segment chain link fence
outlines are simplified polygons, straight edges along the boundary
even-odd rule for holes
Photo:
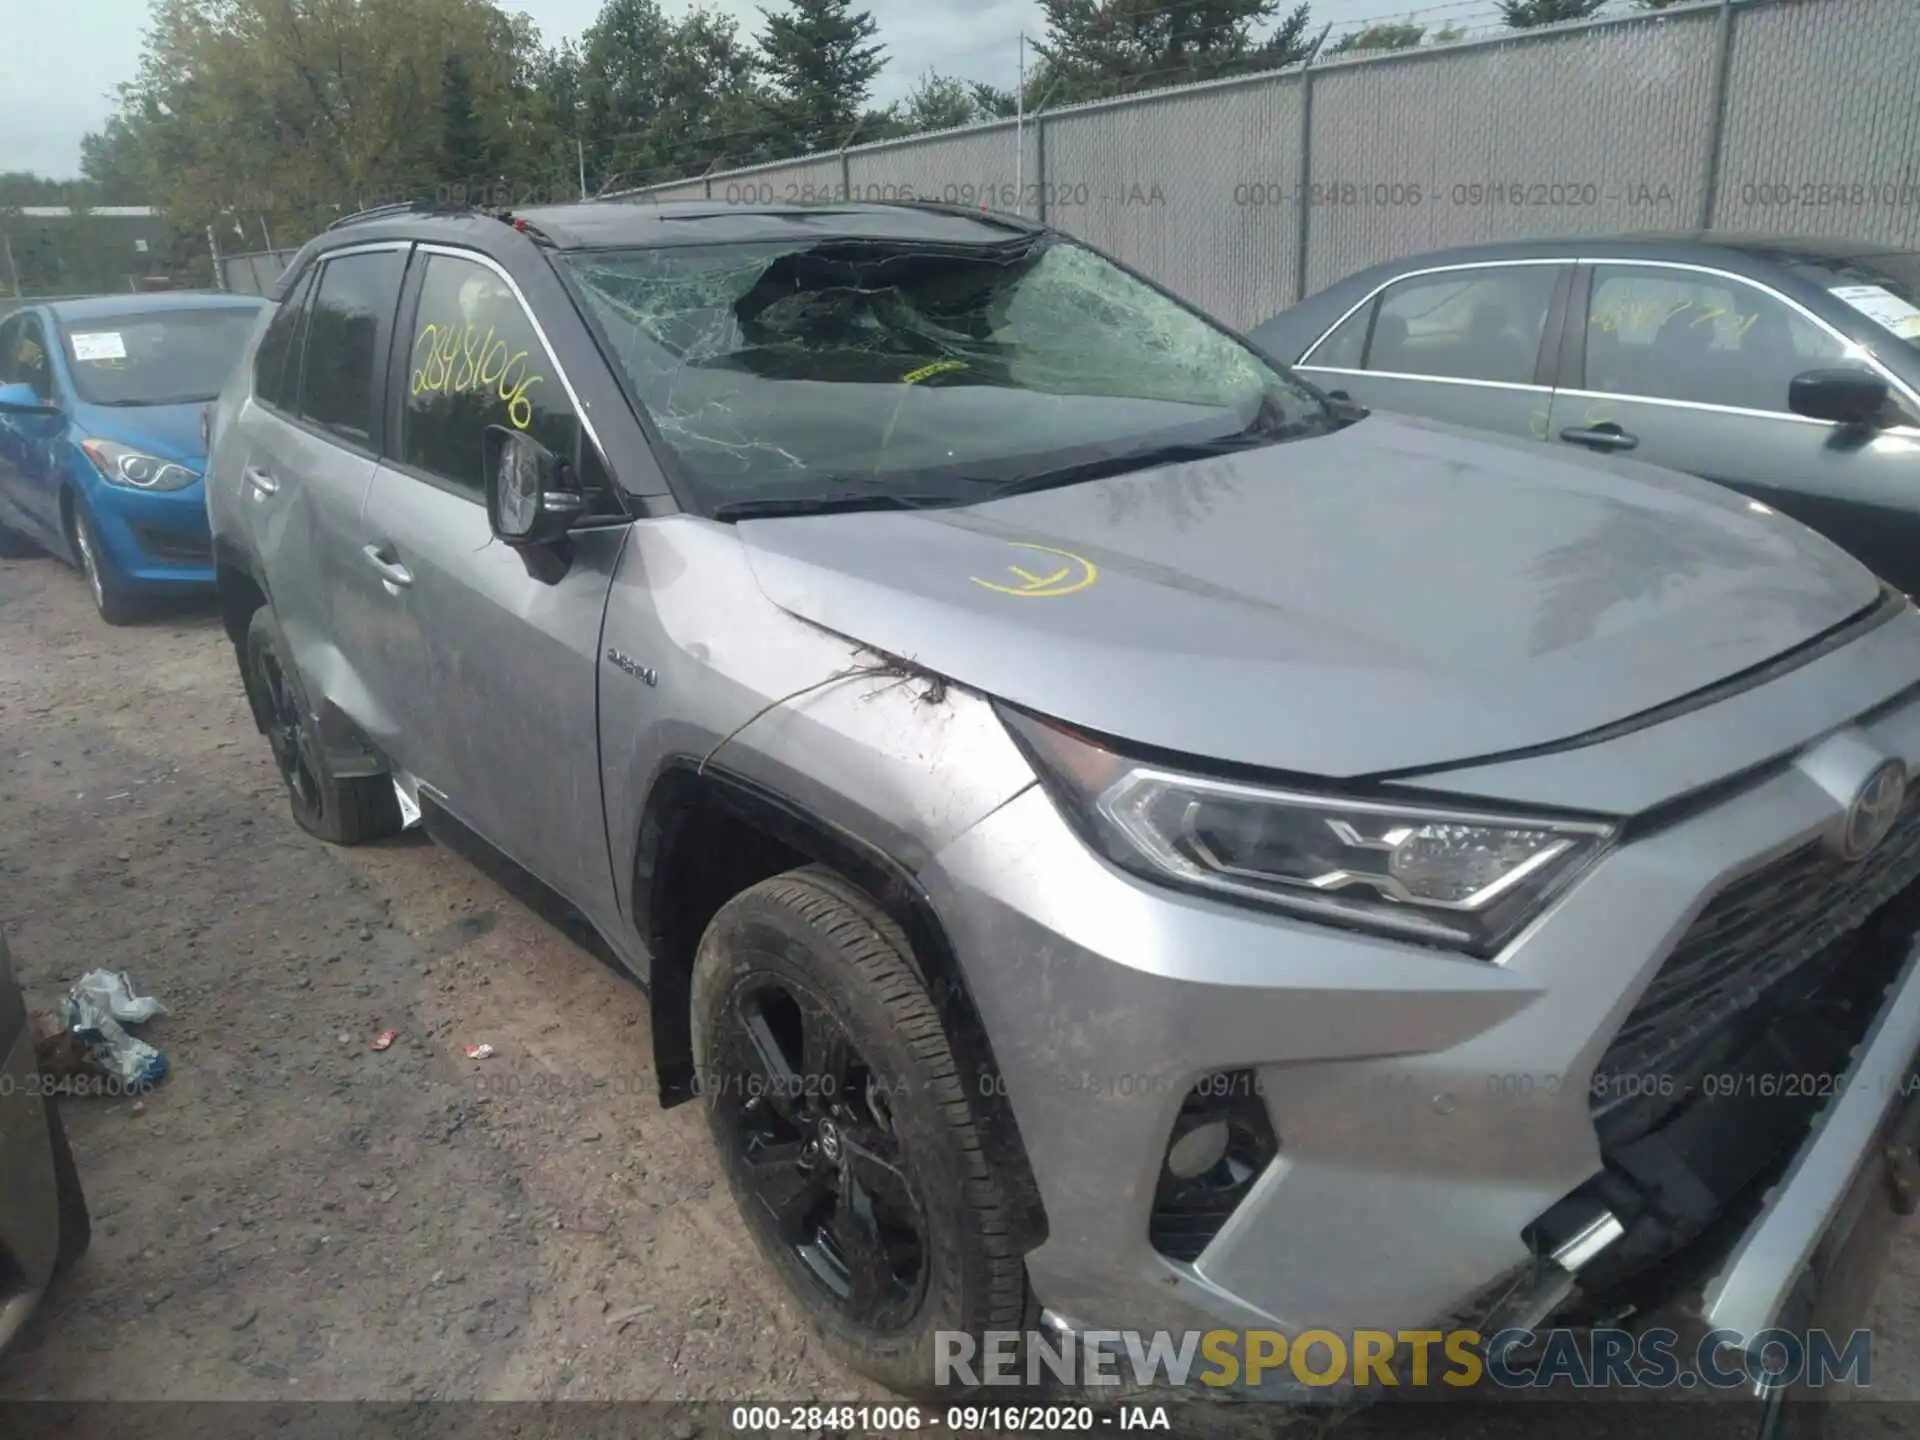
[[[1843,237],[1920,249],[1920,7],[1911,0],[1706,0],[1653,13],[1322,62],[1289,71],[1176,89],[651,187],[618,198],[756,203],[917,197],[1018,212],[1056,224],[1125,260],[1234,324],[1248,325],[1361,267],[1429,249],[1491,239],[1692,229]]]
[[[68,298],[83,295],[203,288],[216,284],[209,244],[199,232],[180,232],[165,216],[146,206],[71,207],[66,205],[0,206],[0,309],[11,309],[25,300]]]

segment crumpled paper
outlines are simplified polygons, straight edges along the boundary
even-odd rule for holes
[[[156,998],[138,995],[128,973],[96,970],[82,977],[70,990],[67,1002],[67,1027],[84,1046],[93,1062],[105,1075],[130,1091],[150,1089],[164,1078],[168,1070],[166,1055],[127,1033],[123,1026],[142,1023],[168,1011]]]

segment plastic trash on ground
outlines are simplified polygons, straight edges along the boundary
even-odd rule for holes
[[[96,970],[82,977],[70,991],[67,1002],[67,1028],[85,1046],[92,1060],[104,1074],[127,1090],[145,1090],[157,1084],[167,1075],[168,1063],[164,1054],[127,1033],[123,1025],[142,1023],[167,1011],[157,999],[138,995],[127,973]]]

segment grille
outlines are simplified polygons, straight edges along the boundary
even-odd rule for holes
[[[1887,837],[1871,855],[1852,865],[1833,856],[1814,841],[1732,882],[1707,905],[1676,947],[1601,1059],[1592,1109],[1604,1115],[1637,1092],[1636,1080],[1673,1076],[1676,1061],[1712,1035],[1774,985],[1860,927],[1874,912],[1920,878],[1920,792],[1911,795]]]
[[[133,527],[136,538],[143,548],[158,559],[179,562],[203,562],[211,559],[211,550],[206,540],[155,526],[138,524]]]

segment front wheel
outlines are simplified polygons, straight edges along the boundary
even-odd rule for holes
[[[1005,1198],[988,1163],[952,1050],[899,927],[865,894],[824,867],[807,867],[761,882],[720,909],[700,943],[692,980],[692,1021],[696,1075],[730,1188],[757,1246],[832,1350],[849,1365],[903,1395],[934,1397],[949,1378],[936,1372],[936,1332],[968,1332],[980,1346],[986,1331],[1029,1329],[1032,1314],[1023,1261],[1009,1240]]]
[[[333,775],[284,637],[269,608],[263,606],[254,613],[245,640],[243,678],[258,726],[267,737],[297,824],[318,838],[339,845],[358,845],[399,833],[403,823],[392,781],[384,776],[339,778]]]
[[[95,608],[103,620],[110,625],[121,626],[132,623],[141,617],[144,609],[130,591],[110,557],[101,546],[96,528],[84,505],[76,500],[72,514],[72,538]]]

